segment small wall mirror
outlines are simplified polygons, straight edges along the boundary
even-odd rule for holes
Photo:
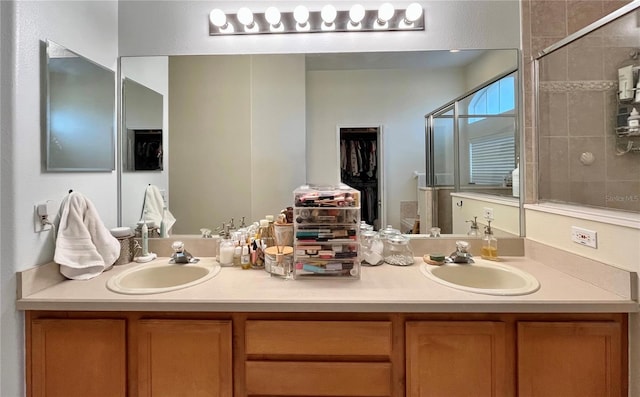
[[[163,171],[163,165],[163,95],[153,90],[148,87],[129,78],[125,78],[123,84],[124,131],[126,135],[123,140],[123,168],[128,171]]]
[[[45,166],[47,171],[111,171],[115,169],[115,72],[79,55],[52,41],[46,41],[46,157]]]

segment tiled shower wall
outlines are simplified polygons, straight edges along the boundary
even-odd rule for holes
[[[534,117],[534,80],[533,59],[538,52],[628,3],[628,1],[524,0],[522,6],[523,71],[524,81],[524,103],[526,202],[536,202],[538,195],[544,199],[636,211],[640,210],[640,153],[629,153],[623,156],[616,156],[616,145],[627,141],[617,141],[614,133],[616,108],[617,69],[628,57],[631,48],[638,48],[638,21],[633,20],[632,26],[603,28],[543,58],[541,65],[540,101],[538,126]],[[593,154],[593,164],[584,166],[579,157],[588,152]],[[539,157],[540,163],[540,185],[536,183],[536,166]]]

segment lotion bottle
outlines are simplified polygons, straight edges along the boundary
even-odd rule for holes
[[[241,254],[240,264],[242,268],[246,270],[251,268],[250,258],[249,245],[242,245]]]
[[[494,260],[498,260],[498,242],[494,235],[490,223],[492,222],[488,220],[488,224],[485,228],[485,233],[483,238],[481,252],[481,256],[483,259]]]

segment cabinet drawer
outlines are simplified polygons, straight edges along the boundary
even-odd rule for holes
[[[317,356],[366,356],[389,357],[392,349],[392,338],[391,323],[387,321],[261,321],[255,320],[246,322],[246,354],[251,355],[284,355]]]
[[[276,362],[250,361],[245,363],[246,377],[246,387],[247,395],[276,396],[391,396],[391,363],[335,363],[313,362]]]

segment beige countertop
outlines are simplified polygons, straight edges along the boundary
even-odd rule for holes
[[[223,267],[217,276],[201,284],[184,289],[149,295],[126,295],[113,292],[105,287],[109,278],[139,264],[133,263],[116,267],[90,280],[82,281],[62,279],[53,269],[56,264],[48,264],[48,270],[35,268],[19,273],[19,295],[16,306],[20,310],[152,311],[266,312],[528,312],[560,312],[567,313],[592,312],[638,312],[638,303],[628,297],[621,296],[524,257],[508,257],[502,262],[531,273],[542,284],[539,290],[529,295],[513,296],[493,296],[462,291],[445,286],[428,279],[419,271],[423,260],[417,257],[414,265],[407,267],[384,265],[376,267],[363,267],[360,280],[319,279],[305,280],[288,280],[272,277],[266,271]],[[34,281],[34,277],[51,279],[46,282]],[[167,261],[169,258],[159,258],[155,261]]]

